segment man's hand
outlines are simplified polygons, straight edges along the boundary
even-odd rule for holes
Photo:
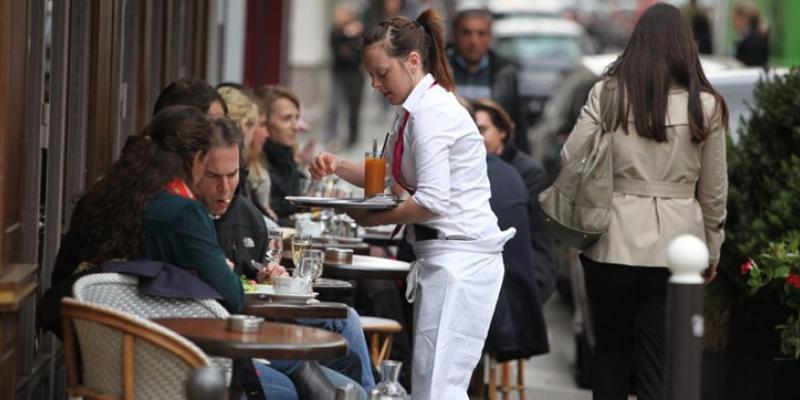
[[[257,281],[260,283],[266,280],[271,285],[276,277],[288,274],[284,267],[279,264],[275,262],[271,262],[257,272]]]
[[[234,271],[235,267],[234,263],[230,260],[226,258],[225,260],[227,265],[230,269],[232,271]]]

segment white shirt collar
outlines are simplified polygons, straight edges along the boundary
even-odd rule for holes
[[[418,105],[420,101],[426,92],[435,81],[433,77],[430,73],[427,73],[417,84],[412,90],[403,103],[402,106],[408,113],[413,113]]]

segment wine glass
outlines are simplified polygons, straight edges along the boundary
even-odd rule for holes
[[[279,229],[269,229],[268,232],[267,246],[266,255],[267,263],[274,262],[280,263],[283,247],[283,240],[282,231]]]
[[[292,259],[295,268],[299,268],[301,262],[303,258],[304,251],[308,250],[311,246],[311,237],[308,235],[296,234],[292,239]]]
[[[321,276],[323,267],[322,258],[322,250],[305,250],[298,272],[299,276],[311,282],[315,279]]]

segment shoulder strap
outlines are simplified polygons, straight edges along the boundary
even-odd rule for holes
[[[612,132],[614,128],[615,113],[616,107],[616,96],[617,88],[610,89],[605,81],[601,86],[601,91],[599,100],[600,104],[600,115],[601,131],[604,133]]]

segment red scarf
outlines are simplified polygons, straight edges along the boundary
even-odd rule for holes
[[[192,192],[183,180],[179,177],[175,177],[172,181],[168,182],[164,187],[164,190],[172,194],[185,198],[192,200],[196,200],[196,198]]]

